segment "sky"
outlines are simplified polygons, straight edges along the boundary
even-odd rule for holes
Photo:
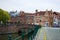
[[[59,3],[60,5],[60,0],[0,0],[0,8],[8,11],[16,11],[14,10],[20,11],[31,12],[35,12],[36,8],[38,11],[43,11],[47,9],[50,10],[52,9],[54,11],[60,12],[60,7]]]

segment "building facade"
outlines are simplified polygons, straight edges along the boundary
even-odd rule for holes
[[[53,12],[52,10],[48,11],[49,10],[43,11],[41,11],[35,10],[35,13],[29,13],[22,11],[19,12],[19,16],[13,17],[11,18],[11,22],[19,22],[23,24],[31,24],[40,25],[44,27],[46,26],[47,27],[51,26],[49,27],[51,27],[55,25],[55,23],[58,25],[60,25],[60,19],[59,18],[60,16],[58,12]],[[57,14],[57,15],[56,16],[56,14]],[[59,16],[58,17],[58,15],[59,15]],[[54,22],[55,21],[57,22]]]

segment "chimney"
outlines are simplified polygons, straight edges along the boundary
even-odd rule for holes
[[[20,11],[20,13],[24,13],[24,11]]]
[[[46,11],[47,12],[48,12],[47,8]]]
[[[35,12],[37,13],[38,11],[36,8]]]
[[[48,10],[46,8],[46,13],[48,13]]]
[[[52,8],[51,11],[52,13]]]
[[[18,10],[14,11],[17,12],[17,11]]]

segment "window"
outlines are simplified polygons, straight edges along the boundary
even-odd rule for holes
[[[41,20],[40,21],[41,23]]]
[[[53,21],[56,22],[56,18],[54,18]]]
[[[54,24],[58,24],[58,19],[56,18],[54,18],[53,21]]]
[[[42,16],[40,16],[40,19],[42,19]]]
[[[49,22],[45,22],[45,27],[48,27],[49,26]]]

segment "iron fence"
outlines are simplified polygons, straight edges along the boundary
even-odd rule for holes
[[[39,28],[41,28],[41,26],[38,25],[29,25],[29,27],[25,27],[26,25],[23,27],[18,26],[16,28],[18,28],[18,30],[16,29],[17,31],[14,30],[14,31],[11,30],[11,28],[6,28],[5,26],[4,28],[6,28],[7,29],[7,32],[6,31],[3,31],[4,32],[0,31],[0,40],[33,40],[36,35],[36,34]],[[11,26],[8,26],[11,27]],[[14,28],[13,26],[12,27]],[[23,25],[22,25],[23,26]],[[1,29],[0,29],[1,30]],[[4,30],[4,29],[3,29]],[[10,29],[10,30],[9,29]],[[12,32],[11,32],[12,31]],[[15,31],[15,32],[14,32]]]

